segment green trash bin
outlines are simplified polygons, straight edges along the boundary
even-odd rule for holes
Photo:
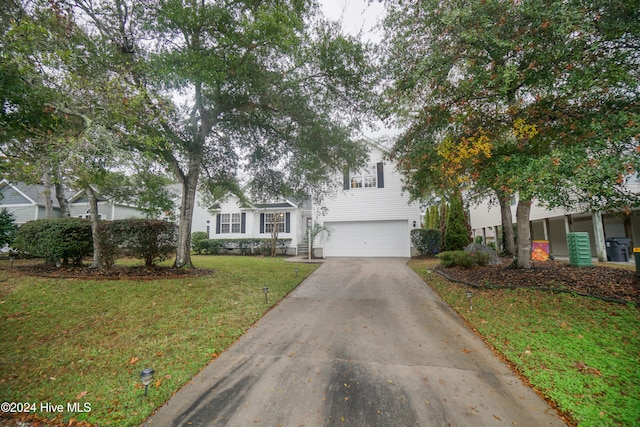
[[[567,234],[570,261],[570,265],[574,266],[583,267],[592,266],[591,248],[590,245],[589,233],[585,232],[572,232]]]

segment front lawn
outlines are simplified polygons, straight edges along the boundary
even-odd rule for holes
[[[0,396],[2,401],[19,402],[13,408],[64,421],[66,426],[70,420],[85,421],[102,426],[134,426],[141,422],[220,353],[227,348],[276,303],[286,295],[318,266],[286,262],[280,259],[232,256],[193,256],[195,266],[216,270],[211,276],[155,280],[91,280],[42,278],[18,275],[5,270],[0,271]],[[139,380],[140,371],[148,366],[157,372],[146,398]],[[264,286],[269,288],[269,304],[265,303]],[[68,409],[89,410],[73,412]]]
[[[500,290],[472,289],[471,308],[465,293],[469,287],[451,282],[430,271],[440,262],[434,259],[410,260],[409,264],[496,352],[501,355],[543,395],[578,426],[640,426],[640,311],[633,304],[623,305],[565,293],[553,293],[530,289]]]

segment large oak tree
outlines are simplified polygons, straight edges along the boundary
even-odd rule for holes
[[[638,203],[638,196],[628,192],[624,184],[640,167],[637,136],[640,132],[638,100],[640,12],[633,4],[624,1],[592,2],[577,0],[554,2],[539,0],[512,1],[490,0],[479,2],[425,0],[414,2],[393,1],[387,1],[389,12],[384,24],[386,64],[384,71],[390,79],[383,108],[395,116],[406,129],[396,144],[395,155],[408,177],[408,186],[416,197],[439,186],[451,184],[452,165],[455,177],[454,185],[466,184],[468,190],[482,193],[492,189],[503,203],[513,194],[518,194],[518,267],[530,268],[529,212],[534,198],[550,206],[566,206],[581,202],[586,209],[625,208]],[[471,144],[487,137],[489,151],[478,150],[476,156],[469,155]],[[443,153],[458,153],[458,162],[446,162]]]

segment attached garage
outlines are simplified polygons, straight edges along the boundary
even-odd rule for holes
[[[390,220],[388,221],[328,222],[323,223],[331,231],[324,244],[323,253],[325,257],[410,257],[410,240],[408,220]]]

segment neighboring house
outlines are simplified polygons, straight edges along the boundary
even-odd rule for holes
[[[107,221],[131,218],[144,218],[145,214],[134,206],[117,202],[112,199],[98,195],[98,211],[99,219]],[[75,193],[69,200],[70,206],[70,217],[90,218],[89,203],[88,199],[84,190]]]
[[[410,257],[412,253],[410,231],[421,226],[420,204],[410,201],[409,195],[403,191],[402,176],[391,162],[385,161],[386,149],[369,140],[370,156],[368,164],[363,170],[343,176],[341,181],[337,176],[336,182],[342,181],[342,188],[327,198],[320,204],[313,206],[313,219],[329,231],[317,235],[314,246],[315,255],[326,257]]]
[[[305,204],[299,204],[289,200],[271,203],[253,203],[243,206],[237,197],[231,195],[222,203],[214,208],[213,225],[208,236],[213,239],[238,239],[242,238],[265,239],[271,238],[274,225],[278,225],[278,239],[291,239],[289,254],[297,254],[304,244],[304,238],[307,223],[305,213],[310,217],[310,209],[305,209]]]
[[[532,240],[545,240],[549,241],[551,255],[564,257],[569,256],[567,241],[567,232],[589,232],[592,257],[606,255],[606,239],[615,238],[625,238],[630,239],[630,249],[634,246],[640,246],[640,210],[633,210],[628,214],[621,212],[586,212],[580,209],[567,210],[561,208],[547,209],[534,202],[531,209],[530,220],[530,227],[532,234]],[[486,242],[496,241],[501,245],[501,219],[499,206],[491,205],[486,201],[470,209],[470,221],[474,236],[482,236]],[[517,198],[513,197],[511,207],[513,220],[515,226]],[[629,184],[632,190],[640,192],[640,181]]]
[[[45,200],[46,187],[42,185],[32,185],[21,183],[11,183],[3,179],[0,183],[0,208],[5,208],[14,215],[15,223],[20,225],[33,220],[46,218],[45,207]],[[49,193],[52,203],[54,217],[60,217],[60,207],[58,201],[55,196],[55,188],[51,187]]]

